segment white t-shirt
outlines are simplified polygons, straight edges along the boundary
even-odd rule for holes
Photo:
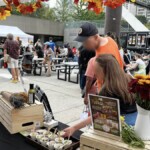
[[[119,51],[122,58],[123,60],[124,58],[124,52],[122,48],[119,50]]]
[[[136,62],[138,65],[145,66],[146,67],[145,63],[143,63],[145,62],[140,59],[137,59]]]

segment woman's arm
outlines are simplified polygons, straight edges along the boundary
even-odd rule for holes
[[[136,63],[132,65],[131,69],[136,69],[138,66],[138,64]]]
[[[70,137],[75,131],[82,129],[80,128],[83,128],[88,125],[92,123],[91,119],[93,118],[89,117],[85,120],[84,120],[81,122],[71,127],[69,127],[65,129],[64,130],[65,134],[62,136],[66,137]]]

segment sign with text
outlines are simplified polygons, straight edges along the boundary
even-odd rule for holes
[[[120,136],[121,129],[120,114],[119,100],[117,99],[106,97],[99,96],[95,95],[89,95],[90,108],[92,117],[93,126],[94,130],[105,132],[113,135]]]

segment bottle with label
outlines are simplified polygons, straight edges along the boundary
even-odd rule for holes
[[[34,104],[35,102],[35,93],[34,84],[30,84],[30,88],[28,92],[28,103],[30,104]]]

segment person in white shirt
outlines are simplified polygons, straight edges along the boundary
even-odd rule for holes
[[[133,73],[136,74],[146,75],[146,65],[144,61],[142,59],[142,55],[138,54],[135,54],[135,60],[136,60],[135,64],[131,65],[133,66],[129,65],[127,66],[131,68],[128,70],[132,70],[138,68],[138,70]]]

